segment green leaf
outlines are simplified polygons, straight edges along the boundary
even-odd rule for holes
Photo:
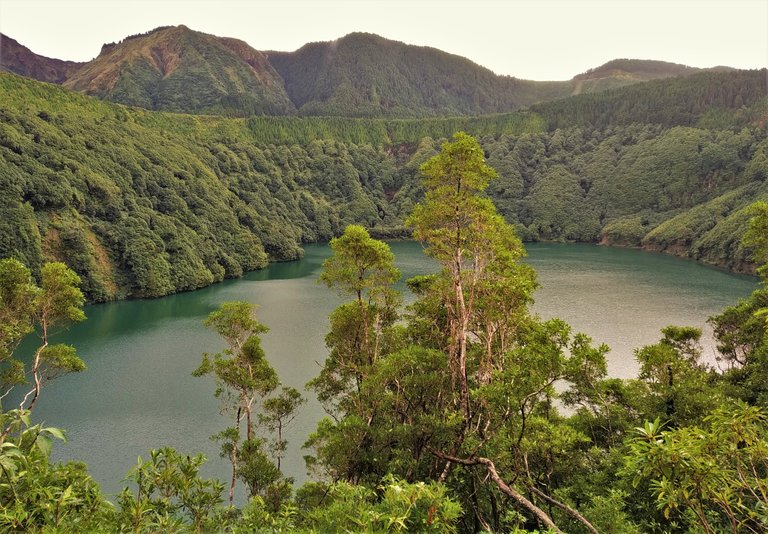
[[[47,427],[43,429],[43,431],[48,433],[59,440],[66,441],[66,439],[65,432],[61,429],[54,427]]]
[[[51,438],[43,434],[39,434],[36,439],[35,444],[40,451],[47,457],[49,457],[52,449],[52,442]]]

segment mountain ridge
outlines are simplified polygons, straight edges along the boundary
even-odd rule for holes
[[[370,33],[354,32],[332,41],[309,43],[292,52],[258,51],[242,40],[202,33],[180,25],[159,27],[144,33],[128,36],[119,42],[104,44],[99,55],[90,62],[78,64],[37,56],[28,49],[21,61],[18,54],[0,54],[0,65],[6,70],[45,81],[60,83],[71,89],[112,101],[151,109],[198,114],[203,113],[230,116],[271,115],[320,115],[362,117],[424,117],[504,113],[577,94],[589,93],[659,78],[690,74],[704,70],[661,61],[617,59],[563,81],[536,81],[501,75],[467,58],[431,47],[411,45]],[[55,77],[23,66],[27,64],[56,65]]]
[[[46,82],[61,84],[85,63],[51,58],[37,54],[14,39],[0,32],[0,71],[6,71]]]

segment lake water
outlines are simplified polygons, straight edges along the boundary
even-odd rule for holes
[[[280,264],[197,291],[151,300],[125,301],[86,307],[88,320],[59,335],[56,341],[74,344],[89,368],[82,374],[61,377],[44,389],[35,412],[35,419],[67,430],[69,442],[55,445],[54,458],[84,460],[104,491],[112,495],[123,487],[121,480],[139,455],[146,457],[150,448],[170,445],[187,454],[202,452],[210,459],[202,473],[228,480],[228,463],[218,457],[218,447],[208,438],[228,425],[228,419],[220,415],[211,378],[193,378],[190,373],[199,365],[202,352],[218,352],[224,347],[216,335],[201,326],[205,317],[223,301],[244,300],[259,304],[258,319],[272,329],[262,337],[265,351],[284,383],[300,389],[317,374],[326,351],[323,340],[328,325],[326,316],[341,302],[334,292],[316,282],[322,261],[330,254],[326,245],[307,246],[304,260]],[[670,324],[698,326],[705,329],[705,355],[714,361],[714,348],[705,319],[755,290],[758,279],[719,271],[686,260],[638,251],[585,245],[529,244],[529,262],[538,270],[541,287],[536,294],[535,311],[545,318],[560,317],[598,342],[610,345],[609,371],[613,376],[632,377],[637,369],[632,350],[658,340],[660,328]],[[287,475],[305,480],[301,446],[323,412],[310,392],[307,403],[288,431],[289,451],[283,465]],[[391,244],[404,278],[433,271],[434,263],[423,255],[419,243],[395,242]]]

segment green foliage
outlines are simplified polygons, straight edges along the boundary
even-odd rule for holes
[[[15,349],[24,336],[33,331],[33,314],[40,289],[33,283],[29,270],[18,260],[8,258],[0,261],[0,324],[0,355],[4,363],[11,357]],[[7,380],[4,384],[12,384],[14,380]]]
[[[487,191],[497,208],[525,239],[579,240],[638,245],[692,257],[731,268],[748,269],[749,254],[737,245],[748,224],[744,207],[768,195],[765,178],[768,174],[764,131],[749,117],[730,130],[708,130],[668,114],[663,126],[644,124],[651,119],[643,115],[621,124],[570,123],[544,134],[544,111],[470,117],[403,120],[300,117],[253,117],[245,119],[155,113],[112,105],[5,73],[0,78],[4,106],[0,113],[0,182],[5,193],[0,210],[0,256],[20,259],[37,274],[43,261],[63,261],[81,277],[86,298],[93,301],[127,297],[151,297],[196,288],[264,266],[267,261],[300,258],[300,244],[339,236],[347,224],[360,224],[379,236],[402,232],[402,222],[425,193],[417,178],[418,167],[436,153],[437,141],[462,130],[479,137],[486,156],[500,174]],[[665,80],[637,86],[638,98],[645,99],[659,91],[679,91],[686,102],[699,93],[691,77],[683,81]],[[750,92],[751,73],[709,74],[736,92]],[[705,91],[697,102],[695,117],[719,101],[716,92]],[[650,235],[665,220],[670,223]]]
[[[120,42],[103,47],[100,55],[77,70],[65,82],[66,87],[112,101],[151,109],[190,113],[247,116],[255,114],[290,114],[294,109],[283,88],[280,78],[262,53],[235,39],[220,38],[191,30],[183,26],[158,28],[148,33],[129,37]]]
[[[711,108],[738,109],[743,106],[764,105],[766,95],[764,82],[766,71],[762,70],[699,73],[684,77],[675,77],[663,80],[655,80],[599,93],[585,94],[554,102],[533,105],[531,109],[545,118],[550,129],[574,126],[603,128],[610,125],[626,125],[634,123],[651,123],[667,125],[695,125],[698,118]],[[747,113],[747,120],[753,117]]]
[[[268,398],[262,403],[263,413],[259,414],[259,423],[275,437],[269,445],[272,454],[276,461],[278,472],[281,467],[281,462],[287,448],[287,442],[283,433],[286,427],[295,419],[298,410],[306,401],[299,391],[292,387],[282,386],[280,393],[276,396]]]
[[[394,265],[394,256],[385,243],[372,239],[363,226],[351,225],[345,229],[343,236],[330,240],[330,247],[334,254],[328,259],[324,261],[320,280],[330,287],[335,287],[344,294],[356,295],[359,301],[363,298],[363,294],[369,295],[374,302],[378,297],[376,293],[397,281],[401,275]]]
[[[270,52],[269,60],[285,81],[286,90],[299,112],[305,115],[339,115],[357,117],[415,117],[473,115],[513,111],[535,102],[568,96],[574,89],[573,82],[535,82],[500,76],[466,59],[434,49],[411,46],[371,34],[353,33],[333,42],[311,43],[292,53]]]
[[[768,202],[757,202],[749,208],[749,212],[752,216],[748,231],[745,233],[743,241],[745,245],[753,250],[753,257],[758,266],[758,273],[762,276],[764,280],[768,280]]]
[[[370,374],[381,353],[389,347],[392,326],[398,318],[397,310],[401,297],[391,286],[400,278],[400,272],[394,267],[394,257],[387,244],[371,238],[368,232],[360,226],[351,225],[347,227],[341,237],[333,239],[330,244],[334,254],[324,262],[319,281],[338,290],[343,295],[355,296],[356,301],[340,305],[330,315],[331,329],[325,340],[330,352],[319,375],[307,385],[315,390],[329,413],[351,409],[350,398]]]
[[[635,355],[640,365],[639,379],[648,385],[650,395],[645,396],[644,418],[651,419],[658,417],[675,427],[698,422],[723,401],[722,393],[716,385],[716,376],[713,370],[701,361],[701,349],[699,343],[701,329],[670,326],[662,329],[663,337],[658,344],[647,346],[636,351]]]
[[[113,520],[113,509],[101,494],[97,485],[87,473],[85,464],[78,462],[63,464],[51,464],[49,460],[53,438],[64,440],[64,433],[56,428],[31,425],[29,412],[21,410],[12,410],[0,413],[0,426],[4,429],[0,443],[0,529],[9,532],[83,532],[96,531]]]
[[[768,481],[765,474],[768,467],[768,451],[764,440],[767,417],[764,410],[741,403],[719,408],[705,419],[706,427],[691,426],[674,430],[662,430],[657,420],[637,429],[636,437],[630,441],[627,470],[635,475],[635,485],[645,478],[650,479],[650,488],[656,499],[657,505],[667,518],[678,512],[681,519],[707,532],[728,530],[756,532],[768,529],[768,517],[766,513]]]
[[[221,443],[221,455],[232,463],[232,474],[229,490],[229,505],[233,503],[235,484],[238,478],[245,484],[250,497],[262,497],[273,512],[278,513],[283,502],[290,498],[292,479],[284,479],[279,467],[288,443],[283,437],[283,430],[294,418],[298,407],[305,401],[295,388],[283,387],[279,394],[269,397],[280,385],[278,375],[266,359],[259,336],[268,329],[254,318],[255,306],[246,302],[225,302],[207,317],[204,324],[215,331],[225,340],[227,347],[223,352],[212,356],[204,353],[201,365],[192,374],[196,376],[214,375],[217,386],[214,395],[222,400],[222,410],[235,417],[232,425],[211,438]],[[275,461],[271,460],[266,450],[267,441],[255,435],[256,421],[252,413],[260,408],[257,422],[274,435],[269,448]],[[245,421],[245,440],[240,432]]]
[[[229,504],[233,502],[236,478],[240,477],[255,495],[279,476],[279,469],[272,465],[261,450],[264,441],[253,438],[254,422],[251,415],[258,399],[262,400],[279,386],[277,374],[266,359],[259,335],[267,331],[266,327],[254,319],[255,306],[246,302],[225,302],[207,317],[203,324],[216,331],[225,341],[228,347],[222,352],[214,355],[204,354],[200,366],[193,372],[194,376],[213,375],[217,381],[214,395],[222,400],[222,411],[234,417],[233,425],[211,438],[221,443],[221,456],[229,459],[232,465],[232,474],[229,492]],[[246,440],[241,441],[241,426],[244,419]]]
[[[149,461],[144,461],[139,456],[137,464],[129,472],[127,480],[135,484],[135,490],[127,486],[117,497],[118,511],[116,515],[116,523],[121,531],[145,532],[160,531],[176,531],[185,530],[186,525],[192,526],[195,532],[207,531],[216,524],[212,521],[213,512],[222,501],[223,485],[220,481],[200,478],[199,470],[206,459],[201,455],[191,456],[178,453],[169,447],[150,451]]]
[[[388,476],[382,480],[378,499],[375,491],[363,486],[356,486],[341,481],[327,487],[322,505],[309,510],[304,517],[305,524],[312,530],[319,532],[358,532],[373,533],[396,532],[456,532],[455,522],[461,511],[460,506],[447,495],[445,487],[434,483],[428,484],[422,482],[410,483]]]
[[[584,446],[587,437],[565,424],[551,407],[555,381],[564,380],[588,384],[605,374],[604,348],[594,348],[585,336],[573,335],[562,321],[540,322],[528,316],[527,309],[535,283],[532,271],[516,262],[524,253],[521,243],[487,200],[479,196],[495,173],[486,165],[479,143],[465,134],[459,134],[424,165],[426,198],[411,218],[415,236],[426,240],[427,253],[440,260],[442,273],[408,282],[418,297],[404,325],[390,332],[392,342],[383,347],[380,358],[350,367],[349,381],[333,381],[322,374],[313,382],[327,385],[320,399],[336,398],[334,420],[324,419],[307,442],[316,452],[309,467],[352,483],[374,483],[387,473],[410,480],[445,480],[467,511],[457,525],[468,532],[482,528],[502,530],[524,525],[530,516],[549,526],[556,525],[542,508],[521,496],[534,487],[549,497],[554,494],[541,477],[554,472],[564,459]],[[358,333],[343,339],[333,321],[329,340],[358,339],[365,325],[353,302],[338,309],[331,318],[344,319],[342,332]],[[350,344],[348,363],[361,353]],[[500,504],[509,496],[518,506]],[[517,480],[511,488],[504,479]]]

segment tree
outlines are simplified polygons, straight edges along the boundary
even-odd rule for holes
[[[215,396],[223,401],[222,410],[234,416],[233,425],[212,437],[221,443],[221,455],[229,459],[232,465],[228,502],[232,505],[236,480],[240,479],[246,486],[251,496],[269,497],[277,510],[281,501],[290,496],[290,479],[283,479],[279,466],[287,444],[282,431],[293,419],[298,408],[304,401],[299,392],[285,385],[277,396],[271,397],[280,385],[278,375],[266,359],[259,335],[268,329],[254,318],[255,306],[243,301],[224,303],[207,317],[204,324],[213,329],[226,341],[227,349],[214,355],[204,354],[201,365],[193,374],[197,377],[213,373],[217,384]],[[272,450],[277,466],[271,461],[265,451],[266,440],[255,434],[257,422],[276,435],[272,441]],[[260,410],[256,422],[252,417],[256,409]],[[245,425],[245,438],[240,434],[243,421]]]
[[[0,530],[7,532],[54,532],[95,531],[104,530],[114,520],[113,509],[101,493],[97,484],[87,473],[85,464],[78,462],[55,464],[50,461],[53,439],[65,440],[63,431],[57,428],[31,424],[29,411],[11,410],[0,413],[0,425],[8,431],[0,446]]]
[[[373,485],[388,473],[409,481],[426,480],[444,482],[455,491],[468,513],[460,525],[466,530],[511,528],[530,521],[555,528],[557,524],[545,508],[554,506],[585,528],[594,528],[574,507],[555,497],[558,464],[587,439],[563,423],[553,406],[554,384],[561,379],[587,382],[601,378],[605,372],[604,347],[593,348],[586,336],[574,335],[562,321],[541,322],[527,313],[535,283],[533,271],[518,261],[524,253],[522,243],[481,192],[494,172],[484,164],[482,151],[474,139],[459,133],[440,153],[421,167],[426,176],[426,198],[409,220],[415,236],[426,244],[426,252],[442,263],[442,272],[407,281],[417,297],[403,323],[383,331],[386,342],[372,363],[365,356],[359,300],[344,304],[331,316],[331,331],[326,339],[332,351],[318,380],[321,400],[338,399],[333,418],[321,421],[308,443],[318,452],[316,461],[332,478]],[[505,502],[515,503],[527,516],[505,511]],[[351,283],[349,293],[359,295]]]
[[[701,350],[699,343],[702,331],[698,328],[669,326],[662,329],[663,337],[659,343],[643,347],[634,352],[640,365],[639,378],[649,390],[644,399],[644,417],[650,420],[660,416],[664,422],[676,426],[694,423],[702,419],[722,401],[722,392],[718,386],[713,369],[700,360]]]
[[[307,385],[316,391],[327,412],[333,414],[340,408],[340,404],[352,400],[351,392],[357,391],[384,349],[387,329],[395,323],[401,296],[391,287],[401,275],[394,265],[394,256],[386,243],[371,238],[366,229],[351,224],[345,230],[343,235],[332,240],[330,245],[334,254],[324,262],[320,281],[346,295],[354,296],[355,300],[341,305],[332,312],[330,318],[330,330],[325,339],[330,352],[319,375]]]
[[[24,396],[18,408],[31,411],[39,399],[42,388],[46,382],[66,373],[85,370],[85,363],[78,357],[74,348],[63,344],[50,345],[50,338],[57,328],[72,322],[78,322],[86,319],[82,307],[85,299],[78,287],[80,278],[63,263],[46,263],[41,270],[41,282],[39,288],[32,280],[29,270],[16,260],[10,258],[0,260],[0,359],[2,387],[5,391],[0,399],[6,396],[11,389],[26,382],[28,376],[32,381],[32,387]],[[14,352],[22,338],[33,331],[39,327],[40,344],[35,351],[30,369],[26,369],[21,360],[14,357]]]
[[[222,352],[214,355],[204,354],[201,364],[194,372],[194,376],[214,375],[217,385],[215,396],[223,400],[222,410],[234,416],[233,426],[218,434],[216,438],[222,442],[222,454],[229,458],[232,465],[232,474],[229,491],[229,503],[233,501],[235,482],[238,475],[238,451],[241,435],[241,423],[245,420],[246,440],[253,440],[252,410],[257,398],[263,399],[278,387],[279,381],[276,373],[267,360],[261,345],[259,335],[268,329],[254,318],[255,306],[246,302],[225,302],[207,317],[204,324],[213,329],[227,342],[227,348]]]
[[[369,365],[377,359],[379,347],[378,337],[381,327],[382,315],[394,308],[395,298],[390,286],[400,278],[400,274],[394,265],[394,257],[387,244],[371,238],[367,230],[359,225],[348,225],[342,236],[331,240],[330,247],[334,254],[324,262],[320,280],[330,287],[336,288],[340,293],[355,295],[362,324],[362,350],[367,356]],[[369,340],[372,332],[374,340]]]
[[[221,496],[224,486],[220,481],[212,479],[202,479],[199,475],[199,470],[206,459],[201,455],[190,456],[179,453],[170,447],[151,450],[149,460],[145,462],[141,457],[129,473],[127,479],[136,485],[135,495],[127,486],[116,498],[120,508],[116,519],[121,531],[129,529],[135,532],[154,531],[181,531],[185,525],[181,518],[185,516],[189,518],[196,534],[208,530],[214,525],[208,524],[221,500]]]
[[[275,438],[271,446],[272,452],[277,462],[277,469],[280,470],[281,466],[281,461],[284,456],[287,446],[287,440],[284,439],[283,433],[285,429],[295,418],[299,407],[306,402],[297,389],[291,387],[283,386],[279,395],[266,399],[263,404],[263,413],[259,415],[259,422],[269,431],[275,433]]]
[[[448,313],[449,355],[452,373],[460,388],[460,404],[467,423],[471,419],[467,370],[467,340],[474,321],[484,333],[486,346],[491,346],[494,332],[502,333],[503,329],[489,314],[484,320],[476,320],[476,311],[482,297],[490,298],[502,291],[504,304],[525,309],[534,286],[533,271],[513,264],[524,254],[522,244],[512,230],[497,213],[490,199],[479,196],[497,173],[485,163],[483,150],[475,139],[460,131],[453,138],[453,142],[444,144],[440,153],[421,166],[426,192],[424,202],[417,205],[406,223],[414,228],[414,237],[427,245],[426,252],[440,263],[451,285],[450,293],[445,295],[443,303]],[[493,366],[491,354],[487,354],[487,360],[481,373],[486,381]],[[500,287],[514,279],[515,286]],[[511,277],[512,271],[519,276]]]
[[[758,266],[757,272],[763,279],[763,286],[735,305],[728,307],[720,314],[710,319],[718,344],[718,359],[726,365],[725,379],[730,389],[729,394],[753,404],[768,406],[768,335],[768,252],[768,202],[758,202],[749,209],[755,215],[750,221],[750,226],[743,239],[743,244],[753,250],[753,258]]]

